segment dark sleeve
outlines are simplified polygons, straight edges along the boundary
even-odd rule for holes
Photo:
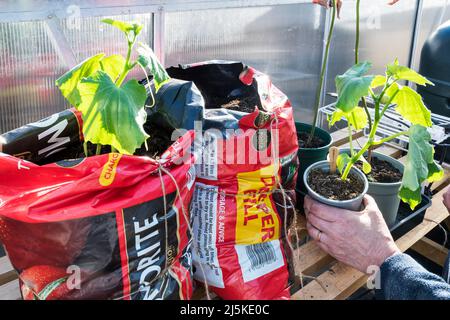
[[[399,254],[388,258],[380,267],[381,293],[384,299],[393,300],[432,300],[436,299],[443,300],[450,300],[450,285],[440,277],[428,271],[407,254]]]

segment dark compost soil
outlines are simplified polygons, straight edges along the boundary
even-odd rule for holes
[[[150,137],[147,141],[147,145],[148,149],[145,148],[145,146],[142,147],[135,152],[135,155],[144,156],[148,156],[154,159],[161,156],[174,142],[170,138],[172,134],[160,129],[153,125],[149,126],[144,126],[145,130]]]
[[[308,140],[310,136],[309,132],[301,132],[299,133],[298,134],[298,138],[299,148],[319,148],[325,146],[326,144],[324,140],[316,136],[314,136],[309,144],[307,144]]]
[[[402,173],[397,169],[392,166],[389,162],[379,159],[375,156],[372,156],[370,163],[372,167],[371,173],[365,175],[370,182],[389,183],[393,183],[401,181],[402,177]],[[362,171],[362,164],[363,163],[359,162],[354,165]]]
[[[350,173],[346,181],[342,180],[340,175],[338,173],[332,174],[317,168],[312,170],[308,178],[308,184],[317,193],[331,200],[338,200],[340,201],[353,199],[359,196],[364,190],[364,184],[354,173]]]
[[[252,95],[248,95],[250,96],[238,98],[230,100],[219,97],[214,97],[210,98],[210,100],[206,105],[206,109],[223,108],[231,110],[238,111],[246,113],[251,113],[255,111],[255,106],[262,111],[258,97]]]

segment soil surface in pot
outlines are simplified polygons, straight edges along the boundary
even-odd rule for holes
[[[246,97],[242,97],[237,99],[229,100],[218,97],[213,97],[206,107],[207,109],[222,108],[248,113],[254,112],[255,106],[262,111],[262,108],[260,108],[258,98],[255,96],[248,96]]]
[[[324,140],[316,136],[314,136],[309,144],[307,144],[308,140],[310,136],[309,132],[301,132],[297,134],[298,140],[299,148],[317,148],[324,147],[326,144]]]
[[[154,126],[145,126],[145,130],[150,137],[147,141],[148,151],[144,146],[135,152],[135,155],[152,157],[154,159],[162,155],[174,142],[170,140],[171,135]]]
[[[353,173],[349,173],[347,180],[342,180],[339,173],[331,174],[318,168],[311,170],[308,179],[308,183],[311,189],[323,196],[331,200],[336,200],[341,201],[354,199],[360,195],[364,190],[364,182]]]
[[[401,181],[402,177],[402,173],[390,163],[387,161],[379,159],[372,155],[371,163],[372,169],[370,173],[365,175],[370,182],[387,183],[395,183]],[[363,163],[359,162],[354,165],[362,171],[362,164]]]

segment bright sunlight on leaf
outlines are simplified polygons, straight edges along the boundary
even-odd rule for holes
[[[388,65],[386,71],[387,75],[392,77],[396,80],[404,80],[413,82],[420,85],[425,85],[427,84],[434,85],[433,83],[415,71],[405,66],[403,66],[399,65],[399,63],[398,59],[396,59],[393,64]]]
[[[81,103],[78,89],[78,85],[82,79],[89,76],[95,72],[100,69],[100,61],[106,55],[102,53],[89,58],[81,63],[74,67],[62,76],[56,80],[56,84],[59,88],[64,97],[68,100],[71,105],[77,107]]]
[[[401,86],[394,83],[389,89],[388,94],[391,96],[395,94],[395,98],[391,102],[396,104],[396,111],[409,121],[414,125],[421,125],[427,127],[432,127],[431,113],[424,104],[421,96],[411,88],[407,86]]]
[[[129,154],[133,154],[137,148],[141,147],[148,137],[143,128],[146,118],[146,113],[144,109],[145,100],[147,96],[145,88],[135,80],[129,81],[120,87],[117,87],[108,75],[99,69],[96,74],[83,80],[79,86],[79,90],[82,102],[79,106],[83,119],[83,130],[86,140],[95,144],[110,145],[117,149],[120,153]]]
[[[334,125],[337,121],[340,121],[343,117],[351,124],[354,129],[359,130],[363,129],[366,125],[367,125],[368,121],[367,115],[363,108],[359,107],[355,107],[351,112],[347,112],[347,113],[339,109],[336,109],[333,113],[330,119],[330,126]]]

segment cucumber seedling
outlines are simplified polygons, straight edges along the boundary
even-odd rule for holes
[[[105,19],[101,21],[118,29],[124,33],[128,45],[126,58],[119,54],[106,56],[103,52],[89,58],[73,68],[56,80],[56,84],[66,99],[82,114],[83,124],[84,146],[85,155],[88,156],[87,141],[97,146],[96,154],[100,154],[101,146],[106,145],[111,146],[111,151],[126,154],[132,154],[145,143],[149,137],[143,127],[146,120],[145,102],[147,98],[147,94],[145,86],[134,79],[126,81],[127,76],[135,67],[142,67],[147,75],[146,67],[153,76],[156,90],[169,80],[169,76],[152,51],[147,45],[140,43],[138,49],[139,56],[136,61],[132,61],[132,55],[137,39],[143,28],[140,23],[131,23],[110,19]]]
[[[401,81],[408,81],[423,86],[434,84],[410,68],[400,65],[397,59],[391,64],[387,65],[384,75],[367,75],[372,65],[367,61],[355,64],[343,74],[336,77],[336,85],[338,96],[336,104],[336,109],[329,119],[330,126],[343,118],[347,120],[350,148],[350,154],[344,153],[340,154],[337,160],[337,165],[343,180],[347,179],[352,166],[360,160],[363,164],[363,170],[367,175],[371,170],[371,165],[364,157],[365,153],[375,147],[404,135],[409,136],[409,144],[399,197],[413,209],[421,202],[421,185],[424,181],[433,182],[439,180],[443,177],[443,170],[434,160],[434,147],[430,144],[431,136],[426,129],[432,126],[431,113],[424,104],[421,96],[410,87],[401,85]],[[409,129],[377,140],[376,134],[381,121],[387,110],[395,105],[396,112],[412,124]],[[360,130],[366,127],[370,121],[370,132],[366,143],[356,152],[353,147],[352,136],[352,129]],[[359,106],[359,101],[369,94],[374,101],[374,119],[368,118],[364,108]]]

